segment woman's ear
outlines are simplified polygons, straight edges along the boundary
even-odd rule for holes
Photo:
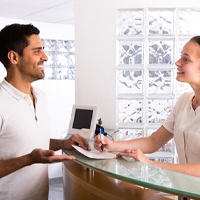
[[[14,51],[9,51],[8,54],[8,58],[12,64],[17,64],[18,62],[18,53],[17,53]]]

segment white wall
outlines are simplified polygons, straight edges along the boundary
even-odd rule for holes
[[[115,8],[116,0],[75,0],[75,38],[76,60],[75,101],[77,104],[92,105],[99,106],[100,110],[99,118],[101,116],[105,128],[116,128],[116,123],[115,84],[116,80],[115,75],[115,51],[116,47],[115,40]]]
[[[77,104],[96,105],[100,107],[100,115],[106,128],[116,128],[116,79],[115,75],[116,59],[116,15],[117,9],[132,8],[162,8],[160,7],[171,8],[177,7],[184,8],[200,8],[200,1],[193,0],[189,1],[183,0],[166,1],[154,0],[144,0],[140,1],[126,0],[75,0],[75,38],[76,58],[76,62],[75,101]]]
[[[75,81],[71,80],[41,80],[33,83],[45,92],[47,96],[48,100],[48,107],[51,119],[51,132],[50,134],[51,138],[58,138],[62,137],[63,133],[68,129],[69,120],[71,113],[71,108],[75,101]],[[62,25],[45,23],[25,21],[0,18],[0,29],[9,24],[16,23],[25,23],[23,24],[31,23],[40,29],[40,37],[43,39],[51,39],[70,40],[74,40],[74,25]],[[57,163],[49,165],[49,177],[51,178],[58,177],[62,176],[62,167],[61,163]],[[6,75],[6,70],[0,62],[0,82]],[[62,153],[60,151],[56,153]]]
[[[14,19],[0,18],[0,29],[1,29],[5,26],[14,23],[20,23],[27,24],[31,23],[38,28],[39,28],[40,32],[40,37],[46,39],[53,39],[74,40],[74,25],[55,24],[47,23],[43,23],[39,22],[31,21],[18,20]]]

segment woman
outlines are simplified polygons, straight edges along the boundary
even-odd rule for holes
[[[182,50],[182,54],[180,59],[176,63],[178,70],[176,79],[181,82],[185,82],[189,84],[192,88],[194,92],[188,92],[183,94],[179,99],[172,111],[170,115],[160,128],[155,132],[151,136],[143,138],[139,138],[127,141],[110,141],[105,136],[102,141],[99,136],[97,136],[94,143],[95,148],[100,151],[102,143],[104,146],[104,151],[120,151],[116,156],[127,156],[135,158],[137,160],[154,165],[167,169],[191,175],[200,177],[200,105],[200,36],[195,36],[188,41],[184,46]],[[173,138],[174,139],[176,146],[180,164],[174,164],[159,162],[151,161],[143,154],[148,153],[152,153],[156,151]]]

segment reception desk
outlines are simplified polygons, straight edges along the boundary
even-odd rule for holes
[[[113,200],[118,199],[122,199],[126,200],[133,199],[139,200],[142,199],[146,200],[159,199],[169,199],[166,194],[171,194],[181,197],[192,199],[200,199],[200,178],[195,177],[167,170],[137,161],[128,161],[122,158],[100,160],[87,158],[76,150],[71,150],[67,151],[65,150],[62,152],[70,155],[74,155],[77,159],[74,161],[67,161],[63,163],[64,198],[66,200],[99,200],[103,199],[105,200],[109,199]]]

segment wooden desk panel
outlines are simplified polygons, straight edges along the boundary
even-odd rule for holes
[[[163,200],[170,199],[163,196],[154,193],[144,189],[131,183],[120,180],[112,177],[106,174],[93,171],[73,161],[66,161],[63,165],[64,196],[64,200],[123,200]]]

